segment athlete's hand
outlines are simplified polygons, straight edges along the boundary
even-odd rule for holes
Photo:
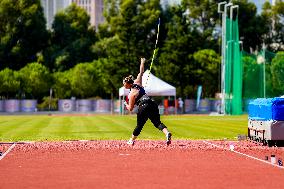
[[[141,58],[141,64],[143,64],[147,61],[146,60],[145,58]]]
[[[123,102],[126,107],[128,105],[126,101]]]

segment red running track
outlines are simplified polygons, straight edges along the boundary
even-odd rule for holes
[[[75,141],[71,142],[63,142],[19,144],[4,158],[0,162],[0,188],[219,188],[255,188],[259,189],[270,188],[284,188],[284,170],[244,156],[222,149],[216,148],[201,141],[174,141],[172,145],[167,148],[162,141],[139,141],[132,147],[127,146],[125,141],[92,141],[86,142]],[[239,143],[235,142],[236,150],[239,149],[244,153],[250,153],[250,155],[267,155],[272,153],[276,153],[278,157],[284,157],[284,150],[281,148],[273,149],[244,142]],[[211,141],[213,143],[227,148],[227,142]]]

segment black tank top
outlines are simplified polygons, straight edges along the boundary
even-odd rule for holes
[[[137,89],[139,92],[138,96],[135,98],[135,103],[136,105],[138,101],[143,95],[147,94],[146,93],[143,87],[140,86],[136,84],[133,84],[130,90],[130,92],[132,88]]]

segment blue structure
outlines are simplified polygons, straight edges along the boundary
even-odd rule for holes
[[[248,110],[249,114],[248,127],[248,137],[252,140],[259,141],[257,142],[262,142],[271,146],[274,144],[280,145],[279,144],[284,145],[284,98],[269,98],[267,99],[261,98],[253,100],[249,103]]]
[[[270,98],[266,99],[262,98],[260,98],[250,102],[248,107],[249,119],[252,120],[259,120],[266,121],[271,120],[280,121],[284,121],[284,98]]]

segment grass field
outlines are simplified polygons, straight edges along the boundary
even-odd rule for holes
[[[0,142],[17,141],[51,141],[74,140],[112,140],[117,139],[128,140],[136,124],[136,116],[101,115],[81,116],[59,116],[37,115],[25,116],[0,116]],[[168,127],[173,134],[173,139],[225,139],[236,139],[238,134],[247,134],[247,115],[239,116],[231,116],[183,115],[181,116],[162,116],[161,119],[164,124]],[[152,123],[148,120],[139,137],[141,139],[164,139],[164,135],[152,125]]]

